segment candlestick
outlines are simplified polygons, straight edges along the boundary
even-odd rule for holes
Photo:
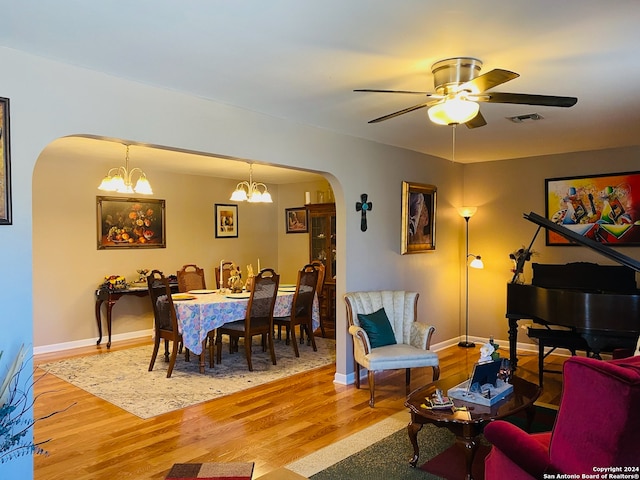
[[[219,277],[220,292],[222,292],[224,287],[223,278],[223,266],[224,260],[221,260],[220,264],[219,273]]]
[[[260,265],[260,259],[258,258],[257,264],[258,274],[261,270]]]

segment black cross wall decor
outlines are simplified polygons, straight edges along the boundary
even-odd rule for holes
[[[356,202],[356,211],[361,211],[361,227],[360,227],[363,232],[367,230],[367,220],[366,215],[367,211],[372,211],[372,202],[367,202],[368,196],[365,192],[361,196],[361,202]]]

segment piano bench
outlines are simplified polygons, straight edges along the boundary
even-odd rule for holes
[[[528,327],[527,334],[531,339],[537,339],[539,348],[538,357],[539,379],[539,383],[542,388],[543,382],[543,373],[562,373],[561,370],[544,369],[544,359],[558,348],[568,349],[574,357],[577,350],[581,350],[586,351],[589,355],[590,349],[585,339],[575,332],[570,330],[566,330]],[[550,347],[550,350],[545,353],[545,347]]]

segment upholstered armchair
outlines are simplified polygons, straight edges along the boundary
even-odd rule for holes
[[[598,473],[594,468],[619,467],[637,467],[640,457],[640,355],[617,360],[605,361],[582,357],[572,357],[566,360],[563,367],[563,391],[559,410],[552,432],[537,434],[529,434],[506,421],[495,421],[485,426],[484,435],[494,445],[485,461],[485,479],[507,478],[515,480],[544,478],[544,473],[555,474],[593,475]]]
[[[355,376],[356,387],[360,389],[360,367],[367,368],[370,393],[369,405],[374,408],[375,371],[406,368],[406,385],[410,385],[410,369],[417,367],[432,367],[434,381],[440,377],[439,360],[437,354],[429,350],[432,335],[436,327],[417,321],[417,303],[419,294],[415,292],[399,291],[371,291],[367,292],[353,292],[345,294],[349,332],[352,336],[354,345],[354,356],[356,369]]]

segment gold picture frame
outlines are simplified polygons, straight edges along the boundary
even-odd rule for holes
[[[0,97],[0,225],[12,225],[12,219],[11,188],[10,149],[9,109],[9,98]]]
[[[437,187],[433,185],[413,183],[402,181],[402,225],[401,254],[409,254],[430,252],[435,250],[436,201],[437,193]]]

